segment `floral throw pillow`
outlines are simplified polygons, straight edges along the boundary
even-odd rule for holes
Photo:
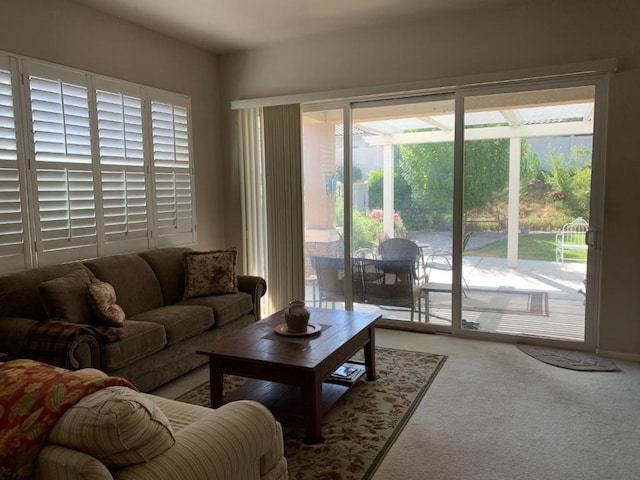
[[[184,299],[208,295],[232,293],[238,293],[238,287],[235,269],[237,254],[237,250],[233,249],[229,250],[224,250],[205,252],[186,252],[183,254],[185,262],[185,286]]]
[[[125,314],[121,307],[116,304],[116,294],[112,285],[106,282],[95,280],[89,286],[89,297],[92,308],[101,321],[107,325],[115,327],[122,327],[124,324]]]

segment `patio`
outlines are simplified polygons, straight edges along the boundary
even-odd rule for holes
[[[519,260],[516,268],[507,268],[507,259],[472,256],[472,252],[464,255],[463,274],[469,287],[465,292],[462,308],[463,328],[484,332],[558,339],[572,341],[584,341],[584,295],[580,293],[586,274],[586,265],[582,263],[561,263],[542,261]],[[429,319],[424,316],[424,298],[422,298],[422,318],[414,314],[414,323],[427,324],[441,330],[451,326],[451,293],[431,292],[429,296]],[[410,310],[367,304],[354,304],[355,310],[379,310],[385,319],[410,322]],[[429,281],[451,285],[451,272],[435,270],[429,271]],[[472,237],[470,250],[477,248],[487,241],[494,241],[502,234],[489,233]],[[319,298],[316,281],[307,281],[307,298],[309,305]],[[431,248],[446,248],[446,235],[436,236],[430,235]],[[335,308],[344,308],[344,304],[336,301]]]

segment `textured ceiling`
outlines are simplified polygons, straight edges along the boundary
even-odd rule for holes
[[[513,3],[519,0],[75,0],[91,7],[220,54],[263,47],[280,42],[353,29],[391,24],[416,18],[455,12],[463,9],[476,8],[503,3]]]

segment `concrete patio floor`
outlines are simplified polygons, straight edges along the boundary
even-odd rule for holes
[[[502,234],[489,233],[488,235],[473,235],[469,244],[470,252],[464,255],[463,275],[469,288],[466,292],[468,297],[463,299],[463,318],[472,329],[492,333],[556,339],[579,342],[584,340],[584,295],[579,292],[584,289],[583,281],[586,277],[586,265],[582,263],[560,263],[544,261],[520,260],[516,268],[507,268],[506,259],[472,256],[472,250],[492,241],[499,240]],[[474,299],[475,292],[493,291],[496,295],[496,304],[505,297],[499,293],[508,292],[539,292],[544,294],[549,308],[543,313],[481,311],[477,309],[465,309],[465,305]],[[447,328],[451,326],[451,295],[447,293],[430,293],[430,318],[420,318],[414,311],[414,322]],[[366,304],[355,304],[355,310],[380,310],[384,318],[392,320],[410,321],[410,311]],[[429,272],[429,282],[451,284],[451,272],[433,269]],[[319,299],[316,282],[307,282],[307,303],[313,304],[313,298]],[[447,249],[450,234],[440,234],[437,244],[431,244],[434,249]],[[344,304],[336,303],[334,308],[344,308]],[[333,307],[332,303],[327,304],[321,306]],[[431,242],[436,238],[431,234]]]

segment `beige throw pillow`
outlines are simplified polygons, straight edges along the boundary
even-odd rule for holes
[[[185,288],[184,299],[208,295],[232,293],[238,293],[237,277],[235,271],[237,254],[237,250],[232,249],[230,250],[224,250],[205,252],[185,252],[183,255],[185,262]]]
[[[115,290],[111,284],[97,280],[95,280],[88,286],[89,297],[92,308],[101,321],[107,325],[115,327],[122,327],[125,319],[125,313],[120,306],[116,304],[116,295]]]
[[[86,453],[98,459],[109,468],[119,468],[148,461],[161,454],[174,445],[175,441],[174,433],[168,419],[155,403],[129,388],[121,386],[114,386],[105,388],[84,397],[65,413],[58,421],[50,433],[48,442]]]

